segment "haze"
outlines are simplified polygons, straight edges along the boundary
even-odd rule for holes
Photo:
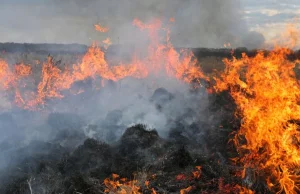
[[[244,0],[212,0],[208,1],[202,0],[131,0],[127,1],[113,0],[85,0],[87,1],[73,0],[2,0],[0,11],[0,42],[59,43],[74,43],[91,44],[94,40],[102,42],[107,36],[111,38],[113,44],[140,43],[143,37],[138,30],[132,27],[131,23],[134,18],[138,18],[146,22],[154,18],[160,18],[166,21],[171,17],[175,17],[175,23],[171,28],[172,32],[171,36],[172,42],[175,46],[186,47],[223,47],[223,44],[229,42],[234,46],[260,47],[266,39],[267,41],[284,29],[285,24],[300,13],[300,2],[295,0],[293,1],[284,1],[266,0],[262,1]],[[97,23],[107,26],[111,29],[108,33],[100,33],[95,31],[92,26]]]

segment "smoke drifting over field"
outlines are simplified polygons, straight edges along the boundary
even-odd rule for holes
[[[140,123],[146,124],[148,127],[155,128],[162,137],[168,137],[171,129],[176,127],[178,134],[185,133],[197,143],[195,132],[184,130],[193,124],[193,129],[198,129],[202,122],[209,119],[203,113],[208,104],[207,95],[205,88],[197,89],[190,87],[193,82],[199,86],[200,79],[206,79],[190,51],[182,51],[180,55],[172,46],[156,41],[157,34],[144,32],[151,40],[147,55],[139,59],[134,58],[126,65],[112,63],[98,47],[91,46],[74,67],[71,62],[66,65],[57,61],[51,57],[45,57],[44,62],[37,61],[35,65],[13,64],[8,63],[4,60],[1,61],[3,71],[2,78],[4,83],[2,88],[7,101],[2,104],[10,104],[0,117],[4,119],[1,136],[5,142],[18,142],[12,143],[11,147],[1,154],[4,165],[10,161],[3,160],[9,155],[10,149],[14,149],[27,144],[35,140],[49,142],[56,142],[63,146],[74,148],[80,144],[87,137],[109,142],[118,140],[127,127]],[[63,143],[65,139],[72,138],[78,134],[76,142]],[[147,25],[135,20],[141,29]],[[161,26],[154,26],[155,33],[160,30]],[[113,58],[117,60],[118,56],[112,54]]]
[[[89,44],[96,39],[100,41],[109,36],[114,44],[131,44],[136,45],[147,53],[149,35],[132,25],[132,21],[137,18],[146,23],[158,18],[168,25],[171,31],[171,42],[176,47],[222,47],[224,43],[229,43],[233,46],[247,46],[251,48],[259,47],[263,42],[263,38],[260,34],[248,31],[247,25],[242,21],[241,8],[238,0],[222,1],[223,0],[206,1],[190,0],[186,1],[176,0],[157,0],[147,1],[133,0],[129,1],[107,0],[91,0],[87,1],[71,0],[60,1],[56,0],[43,3],[32,1],[26,3],[8,2],[4,3],[2,14],[11,18],[12,22],[1,20],[1,24],[6,27],[1,37],[6,38],[0,41],[67,43],[82,43]],[[192,125],[199,129],[203,124],[212,124],[206,111],[209,104],[205,90],[194,92],[189,91],[190,85],[182,82],[176,78],[168,79],[165,73],[151,79],[151,74],[147,79],[139,80],[132,78],[128,78],[109,84],[105,84],[105,88],[95,91],[95,87],[101,87],[101,83],[96,80],[90,81],[96,83],[75,83],[75,88],[85,91],[76,96],[66,94],[64,100],[50,100],[46,102],[46,113],[39,114],[14,110],[14,105],[10,105],[6,100],[11,101],[4,96],[1,106],[8,108],[7,112],[3,111],[1,126],[1,139],[9,139],[18,142],[27,143],[33,140],[52,141],[61,130],[70,130],[83,133],[87,136],[105,140],[117,140],[128,126],[138,123],[142,123],[156,129],[161,136],[168,137],[171,129],[180,126],[183,133],[189,138],[195,138],[201,131],[188,132],[184,130]],[[97,23],[109,27],[109,31],[105,33],[96,32],[93,25]],[[168,18],[174,18],[175,22],[171,25]],[[110,57],[119,57],[117,52]],[[218,121],[214,120],[213,124],[218,125]],[[126,46],[121,48],[128,51]],[[195,141],[200,141],[196,137]]]
[[[73,149],[83,143],[86,138],[93,138],[101,141],[110,143],[118,141],[128,127],[141,123],[146,125],[150,129],[155,129],[160,136],[168,139],[172,137],[171,131],[181,134],[192,142],[204,143],[203,136],[209,128],[202,126],[219,125],[218,117],[209,117],[208,107],[209,105],[208,95],[204,87],[197,90],[191,90],[189,85],[173,78],[171,79],[162,76],[160,77],[151,77],[140,80],[133,78],[126,78],[118,82],[106,82],[105,87],[98,90],[91,89],[97,85],[89,81],[75,84],[73,88],[86,90],[78,95],[68,95],[69,91],[64,92],[66,95],[64,99],[50,100],[46,102],[45,110],[38,112],[25,111],[17,109],[9,109],[0,113],[1,132],[0,148],[4,150],[0,153],[0,170],[8,164],[15,164],[24,158],[14,155],[17,150],[36,141],[56,143],[66,148]],[[36,154],[36,147],[28,153],[24,153],[24,157],[31,156]]]
[[[247,25],[243,19],[242,8],[239,0],[227,0],[229,1],[215,0],[208,1],[202,0],[189,0],[185,1],[177,0],[154,0],[148,1],[132,0],[128,1],[110,0],[90,0],[86,1],[74,0],[66,0],[62,1],[55,0],[51,1],[19,3],[5,2],[1,12],[3,16],[11,18],[9,24],[3,20],[1,23],[6,28],[0,33],[6,34],[0,41],[33,42],[37,42],[80,43],[89,44],[94,40],[101,40],[109,36],[114,44],[136,43],[140,43],[145,37],[132,27],[132,19],[137,18],[143,21],[147,22],[155,18],[168,19],[172,17],[176,20],[172,26],[171,39],[175,47],[223,47],[223,44],[230,42],[233,47],[244,46],[252,48],[260,47],[264,41],[264,37],[260,34],[256,32],[249,32]],[[110,31],[106,34],[100,34],[94,31],[93,24],[98,23],[110,27]]]
[[[102,40],[109,36],[114,44],[133,44],[145,49],[146,54],[149,38],[148,34],[132,26],[132,21],[137,18],[146,23],[158,18],[163,19],[165,23],[169,23],[169,18],[174,18],[175,22],[169,26],[171,31],[171,42],[176,47],[222,47],[224,43],[230,42],[232,46],[247,46],[252,48],[259,47],[263,42],[263,38],[260,34],[248,31],[247,25],[242,21],[241,8],[238,0],[222,1],[223,0],[206,1],[190,0],[186,1],[176,0],[157,0],[147,1],[133,0],[129,1],[107,0],[91,0],[87,1],[71,0],[60,1],[56,0],[43,3],[32,1],[26,3],[8,2],[4,3],[3,14],[12,19],[9,26],[7,21],[0,21],[7,29],[1,32],[6,34],[4,41],[31,42],[82,43],[89,44],[95,40]],[[46,109],[51,112],[41,114],[31,113],[25,113],[19,110],[10,110],[2,115],[5,121],[2,127],[2,138],[21,138],[20,142],[27,143],[34,139],[49,141],[59,134],[59,130],[70,130],[84,132],[86,136],[99,138],[103,140],[117,140],[128,126],[138,123],[143,123],[158,130],[159,135],[167,137],[171,128],[182,126],[183,129],[192,125],[197,126],[210,123],[206,109],[209,105],[206,91],[190,92],[190,86],[174,78],[170,79],[163,74],[157,77],[140,80],[127,78],[111,85],[107,84],[96,95],[91,87],[99,87],[101,83],[78,84],[79,89],[86,91],[74,97],[70,96],[62,100],[48,100]],[[96,32],[93,25],[97,23],[109,27],[109,31],[105,33]],[[182,130],[191,138],[196,133],[201,133],[204,131],[190,132]],[[62,115],[50,115],[57,112],[67,113],[66,117]],[[9,104],[4,97],[2,106]],[[71,125],[63,125],[70,121]],[[68,115],[74,112],[78,115]],[[214,125],[219,123],[214,119]],[[125,51],[129,49],[122,47]],[[112,53],[112,58],[116,57]],[[72,120],[76,120],[75,125]]]

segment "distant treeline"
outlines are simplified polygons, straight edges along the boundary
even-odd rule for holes
[[[83,54],[87,51],[88,47],[87,45],[79,44],[41,44],[19,43],[0,43],[0,52],[17,53],[28,53],[49,54],[53,55],[60,54]],[[249,50],[246,48],[235,48],[233,53],[231,49],[227,48],[212,49],[210,48],[188,48],[193,51],[194,55],[198,58],[205,57],[210,57],[208,56],[217,57],[228,58],[232,57],[232,53],[235,57],[240,58],[243,52],[250,56],[254,56],[257,52],[257,50]],[[106,50],[107,54],[112,55],[120,50],[127,50],[127,54],[134,50],[134,47],[121,45],[112,45]],[[292,59],[300,59],[300,49],[289,56],[291,60]],[[265,51],[266,55],[269,51]],[[180,48],[177,49],[180,50]]]
[[[249,50],[246,48],[242,48],[244,47],[240,48],[237,48],[233,50],[232,49],[224,48],[217,49],[199,48],[195,48],[191,49],[196,57],[198,58],[210,56],[215,57],[230,58],[233,56],[237,58],[241,58],[242,54],[242,53],[246,53],[248,57],[253,57],[257,54],[259,50]],[[291,52],[291,54],[287,57],[291,60],[300,59],[300,50],[296,50],[298,51]],[[265,55],[266,55],[271,51],[266,50],[264,50]]]
[[[0,51],[2,52],[15,53],[30,53],[49,54],[58,54],[58,53],[62,54],[69,53],[69,54],[82,53],[86,52],[87,48],[89,48],[85,45],[79,44],[40,44],[20,43],[0,43]]]

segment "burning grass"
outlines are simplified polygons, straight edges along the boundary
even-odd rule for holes
[[[19,106],[26,109],[38,109],[45,104],[46,99],[63,98],[62,91],[70,89],[73,83],[90,78],[100,77],[104,80],[110,80],[117,81],[127,77],[144,78],[151,74],[161,74],[181,80],[188,83],[198,81],[205,78],[197,61],[191,52],[183,49],[180,53],[175,50],[167,37],[167,43],[162,43],[159,37],[159,33],[162,28],[161,22],[157,20],[150,24],[144,24],[138,20],[134,20],[134,24],[142,30],[146,30],[149,34],[150,39],[150,43],[148,47],[148,55],[144,58],[140,58],[134,54],[130,63],[126,64],[121,63],[117,65],[109,65],[105,58],[105,51],[95,44],[91,46],[78,64],[70,64],[61,69],[59,68],[57,63],[49,56],[47,61],[43,63],[41,79],[32,81],[37,83],[37,89],[27,91],[24,87],[25,92],[20,93],[20,87],[18,83],[24,82],[24,77],[31,75],[30,70],[30,65],[16,64],[11,68],[5,61],[1,61],[2,71],[1,81],[2,85],[0,89],[5,90],[14,91],[15,103]]]
[[[241,59],[225,60],[226,68],[225,72],[220,78],[216,78],[217,83],[215,87],[218,91],[229,89],[232,96],[238,106],[240,117],[243,119],[240,130],[235,135],[234,142],[240,155],[237,159],[245,168],[243,173],[243,177],[251,176],[246,173],[246,169],[250,168],[254,170],[255,177],[265,177],[269,188],[275,192],[296,193],[299,191],[299,174],[294,171],[298,168],[300,156],[299,147],[299,140],[300,136],[299,129],[299,125],[295,121],[300,120],[299,93],[299,84],[294,71],[300,61],[290,61],[286,59],[291,50],[281,48],[277,48],[265,57],[263,53],[258,53],[254,58],[250,58],[244,54]]]
[[[145,125],[135,125],[127,129],[120,139],[111,145],[92,139],[86,139],[82,145],[65,148],[61,142],[75,137],[66,135],[61,139],[57,138],[53,145],[38,143],[52,157],[48,158],[42,153],[35,158],[31,156],[24,157],[18,169],[12,166],[6,174],[11,174],[0,187],[3,193],[29,192],[33,189],[37,192],[43,192],[43,188],[47,188],[47,192],[84,193],[168,193],[177,192],[182,193],[246,193],[263,192],[292,194],[300,192],[300,177],[299,170],[300,154],[299,150],[300,140],[299,126],[300,114],[299,61],[293,51],[285,47],[277,47],[270,51],[260,51],[250,54],[242,53],[240,57],[236,57],[233,52],[221,62],[219,57],[208,57],[197,60],[193,52],[186,49],[176,50],[169,41],[169,28],[162,28],[162,23],[158,19],[146,25],[139,20],[134,20],[133,24],[149,34],[150,41],[146,57],[140,57],[136,52],[127,63],[110,64],[106,57],[107,50],[99,47],[95,44],[91,46],[79,61],[64,65],[50,56],[43,62],[37,58],[36,64],[41,64],[39,78],[35,77],[33,66],[23,62],[11,66],[6,60],[0,59],[0,70],[1,90],[12,100],[12,104],[22,109],[45,111],[49,101],[55,99],[64,99],[66,91],[71,90],[74,84],[90,79],[95,80],[100,79],[96,90],[104,88],[107,80],[117,82],[127,77],[143,79],[151,75],[155,77],[163,76],[179,80],[192,86],[191,92],[200,92],[196,89],[202,88],[209,93],[210,106],[207,112],[211,118],[221,118],[221,125],[215,126],[210,121],[206,135],[198,133],[206,126],[199,121],[186,127],[179,125],[170,129],[169,138],[161,138],[155,130],[148,130]],[[155,107],[161,112],[163,105],[172,99],[173,95],[166,90],[159,88],[153,96],[163,101]],[[96,31],[107,32],[108,28],[95,24]],[[292,46],[297,37],[294,30],[288,30],[292,35]],[[166,38],[163,42],[159,36],[160,31],[166,32]],[[105,45],[111,44],[110,39],[105,39]],[[81,89],[72,93],[85,93]],[[162,99],[161,93],[168,97]],[[74,138],[80,142],[83,138]],[[17,172],[21,169],[22,173]]]

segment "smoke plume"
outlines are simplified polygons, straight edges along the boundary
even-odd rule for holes
[[[23,42],[70,43],[80,43],[89,44],[96,39],[100,41],[109,36],[112,40],[113,44],[136,44],[143,40],[142,35],[135,29],[131,25],[134,18],[138,18],[143,21],[147,22],[155,18],[159,18],[166,21],[171,17],[176,20],[171,29],[171,39],[175,47],[223,47],[223,43],[230,43],[234,47],[245,46],[251,48],[260,47],[264,41],[264,37],[260,34],[255,32],[250,32],[245,21],[243,19],[243,9],[240,4],[240,0],[229,0],[225,1],[219,0],[188,0],[184,1],[178,0],[152,0],[148,1],[132,0],[128,1],[110,0],[89,0],[85,1],[75,0],[66,0],[60,1],[56,0],[39,2],[15,3],[6,1],[0,9],[5,18],[9,17],[11,22],[1,21],[3,27],[4,25],[3,35],[1,41]],[[110,32],[103,34],[95,32],[93,25],[99,23],[110,28]]]

